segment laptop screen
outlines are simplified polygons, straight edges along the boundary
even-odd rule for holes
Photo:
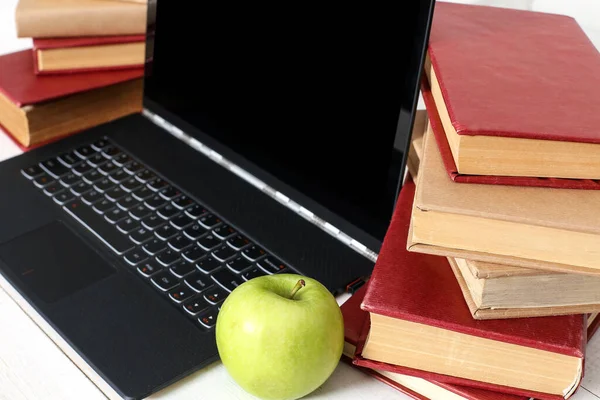
[[[148,47],[153,59],[147,72],[145,95],[154,103],[226,146],[252,163],[379,241],[385,234],[403,175],[405,151],[409,140],[418,88],[418,81],[433,0],[392,3],[389,8],[378,3],[294,5],[289,3],[265,6],[258,4],[215,6],[213,2],[179,2],[163,0],[156,3],[153,45]]]

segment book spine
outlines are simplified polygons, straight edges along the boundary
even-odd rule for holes
[[[100,13],[97,7],[63,8],[58,6],[51,8],[32,8],[18,7],[15,16],[18,37],[32,37],[36,38],[59,37],[100,36],[145,34],[146,28],[146,6],[135,4],[130,6],[122,7],[107,6],[102,8]]]

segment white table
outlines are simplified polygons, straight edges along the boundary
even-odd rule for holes
[[[110,391],[103,392],[85,375],[86,366],[70,359],[68,350],[62,349],[36,323],[17,303],[5,290],[0,289],[0,400],[67,399],[105,399],[110,396]],[[222,365],[218,362],[151,397],[168,400],[205,399],[255,399],[238,387],[230,378]],[[312,399],[407,399],[409,398],[341,362],[333,375],[323,386],[307,398]],[[463,3],[480,3],[512,7],[574,14],[584,26],[596,44],[600,47],[600,25],[594,26],[600,19],[600,2],[596,0],[488,0],[478,1],[462,0]],[[16,39],[13,18],[16,0],[0,0],[0,54],[32,47],[29,39]],[[584,385],[573,399],[580,400],[600,399],[600,339],[595,338],[589,346]],[[12,157],[21,152],[5,135],[0,133],[0,161]],[[348,297],[340,297],[337,301],[341,303]]]

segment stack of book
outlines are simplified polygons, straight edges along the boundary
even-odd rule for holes
[[[62,137],[141,110],[142,106],[142,78],[144,72],[147,4],[141,1],[123,0],[19,0],[15,17],[18,37],[32,38],[33,49],[0,56],[0,126],[24,151],[39,146]]]
[[[568,399],[577,389],[584,374],[585,345],[598,326],[597,315],[600,305],[600,114],[590,111],[590,104],[600,104],[600,54],[573,19],[557,15],[437,2],[421,91],[428,111],[425,133],[415,138],[408,166],[413,177],[404,184],[372,276],[363,290],[342,306],[346,325],[346,356],[376,377],[417,398],[518,399]]]

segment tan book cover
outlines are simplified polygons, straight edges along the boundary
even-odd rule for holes
[[[46,38],[53,37],[102,36],[129,35],[144,34],[146,31],[147,5],[142,3],[127,1],[86,0],[19,0],[15,16],[18,37]]]
[[[595,191],[455,183],[448,178],[429,126],[425,137],[424,154],[419,175],[408,244],[408,250],[441,255],[537,269],[595,274],[600,274],[600,191]]]

